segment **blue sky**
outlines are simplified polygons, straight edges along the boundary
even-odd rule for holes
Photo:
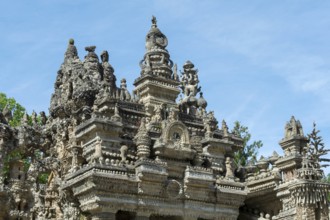
[[[208,110],[214,110],[218,121],[225,119],[230,129],[236,119],[250,128],[253,140],[263,140],[264,146],[260,151],[260,155],[269,155],[275,150],[282,154],[278,141],[284,136],[284,125],[293,115],[302,122],[306,134],[310,132],[315,120],[326,144],[330,148],[330,15],[330,1],[285,0],[281,1],[257,1],[183,0],[97,1],[37,0],[35,1],[1,1],[0,6],[2,10],[0,17],[0,52],[0,91],[15,99],[27,108],[28,112],[48,110],[51,95],[57,72],[63,60],[69,38],[74,38],[81,60],[85,55],[84,46],[95,45],[97,54],[104,50],[109,50],[110,60],[118,80],[125,77],[131,91],[133,80],[139,76],[140,70],[138,64],[144,54],[145,36],[150,27],[150,21],[152,14],[157,17],[159,27],[169,40],[168,48],[172,59],[181,70],[185,60],[191,60],[199,70],[200,83],[208,104]]]

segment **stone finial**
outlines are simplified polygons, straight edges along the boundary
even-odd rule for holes
[[[294,116],[292,116],[289,122],[288,121],[285,127],[285,138],[289,138],[297,136],[304,136],[304,134],[302,126],[299,120],[296,120]]]
[[[117,102],[114,107],[114,114],[111,118],[112,121],[115,121],[120,122],[122,119],[119,113],[119,107]]]
[[[270,157],[268,158],[269,162],[273,165],[271,166],[275,166],[275,162],[280,158],[278,153],[275,151],[274,151]]]
[[[95,52],[96,46],[86,46],[85,49],[86,51],[91,52]]]
[[[106,62],[110,61],[109,60],[109,56],[108,51],[105,50],[104,52],[103,50],[100,56],[103,63]]]
[[[272,156],[273,157],[279,157],[279,154],[275,151],[273,151]]]
[[[127,85],[126,80],[124,77],[121,81],[120,90],[120,100],[124,100],[129,101],[131,100],[131,96],[128,90],[127,89]]]
[[[256,164],[257,166],[260,170],[260,172],[266,172],[267,169],[269,165],[269,161],[268,160],[267,161],[265,157],[261,155],[260,159],[258,160]]]
[[[179,77],[177,73],[177,64],[174,64],[173,69],[173,80],[178,81],[179,79]]]
[[[33,110],[31,120],[32,118],[32,121],[33,125],[37,125],[38,123],[37,117],[37,113]]]
[[[227,137],[229,135],[228,128],[227,124],[226,123],[224,119],[222,122],[222,128],[224,137]]]
[[[24,125],[28,125],[29,119],[29,115],[25,112],[21,120],[21,124]]]
[[[85,49],[88,53],[85,57],[85,60],[87,60],[91,62],[98,62],[98,57],[96,53],[95,52],[96,46],[86,46]]]
[[[146,37],[146,47],[147,51],[149,51],[156,48],[165,49],[168,43],[166,36],[157,28],[157,22],[156,17],[153,16],[152,20],[152,24],[151,28]]]
[[[12,113],[9,107],[9,104],[7,103],[4,108],[2,112],[3,116],[7,122],[8,124],[12,119]]]
[[[198,100],[197,101],[197,106],[201,108],[206,109],[207,105],[207,101],[205,100],[203,96],[203,92],[200,92],[200,96]]]
[[[78,54],[76,46],[74,44],[74,39],[70,38],[72,39],[69,39],[69,41],[66,53],[65,54],[65,59],[71,58],[74,59],[78,58]]]
[[[40,112],[41,124],[44,125],[45,125],[47,121],[47,117],[44,111],[42,111]]]
[[[152,27],[156,28],[157,26],[157,20],[155,16],[152,16],[152,21],[151,19],[152,23]]]
[[[109,63],[109,57],[108,50],[107,52],[106,50],[102,52],[100,56],[102,61],[103,73],[103,80],[108,84],[106,85],[111,87],[109,89],[110,95],[114,95],[113,94],[117,88],[116,83],[116,77],[114,74],[114,69]]]

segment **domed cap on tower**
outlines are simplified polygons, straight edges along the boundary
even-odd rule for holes
[[[198,108],[199,107],[204,108],[204,110],[207,106],[207,102],[204,98],[203,96],[203,92],[200,92],[200,97],[197,101]]]
[[[168,43],[167,37],[157,28],[157,21],[155,16],[153,16],[152,19],[152,24],[151,28],[148,33],[146,37],[146,49],[148,50],[160,48],[161,49],[165,49]]]
[[[190,61],[188,59],[188,62],[187,60],[183,66],[184,69],[190,69],[194,68],[194,64]]]

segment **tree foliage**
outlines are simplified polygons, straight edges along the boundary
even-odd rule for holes
[[[15,127],[16,126],[20,125],[21,118],[22,118],[25,112],[25,108],[18,103],[16,101],[14,98],[8,98],[6,95],[6,94],[0,92],[0,111],[1,113],[6,106],[12,113],[12,118],[9,122],[10,125]]]
[[[255,163],[257,159],[258,149],[262,147],[263,145],[262,141],[260,140],[251,142],[250,144],[251,135],[248,129],[248,127],[241,125],[240,121],[235,121],[234,123],[234,127],[231,132],[243,139],[243,146],[240,150],[235,153],[234,157],[234,161],[237,166],[243,166],[247,165],[248,162]]]
[[[313,125],[313,129],[311,133],[309,135],[308,133],[309,142],[308,149],[308,153],[318,162],[325,162],[329,163],[330,161],[330,159],[322,157],[325,156],[330,150],[330,149],[326,149],[324,143],[323,144],[323,139],[319,134],[320,131],[316,129],[316,124],[314,121]],[[329,164],[323,164],[320,166],[324,167],[329,166]]]

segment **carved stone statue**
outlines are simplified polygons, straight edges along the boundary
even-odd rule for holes
[[[168,120],[171,122],[174,121],[178,120],[178,113],[176,109],[172,108],[171,108],[169,112]]]
[[[161,122],[162,120],[162,106],[160,105],[156,106],[155,105],[154,114],[151,119],[152,122]]]
[[[127,89],[126,79],[124,77],[121,81],[120,95],[120,99],[123,100],[131,100],[131,96],[128,90]]]
[[[121,163],[126,163],[127,158],[127,154],[128,148],[126,145],[122,145],[120,149]]]
[[[95,150],[94,154],[92,158],[92,162],[94,163],[98,163],[103,164],[104,158],[103,159],[102,145],[102,141],[99,136],[98,138],[97,136],[95,144]]]
[[[41,111],[40,114],[41,124],[44,125],[45,125],[47,121],[47,117],[44,111]]]
[[[184,64],[183,69],[184,67],[184,71],[182,74],[181,81],[181,85],[183,89],[184,95],[187,97],[193,96],[194,97],[200,90],[200,88],[198,86],[199,81],[198,78],[198,74],[197,76],[198,70],[196,69],[194,69],[194,64],[189,61],[188,61]]]
[[[226,178],[230,179],[234,179],[234,171],[232,162],[232,158],[228,157],[227,156],[225,164],[226,166]]]
[[[109,63],[109,55],[107,51],[103,51],[100,56],[101,56],[103,71],[103,80],[109,84],[111,92],[110,90],[111,95],[115,90],[116,88],[116,78],[114,74],[114,70],[112,66]]]

